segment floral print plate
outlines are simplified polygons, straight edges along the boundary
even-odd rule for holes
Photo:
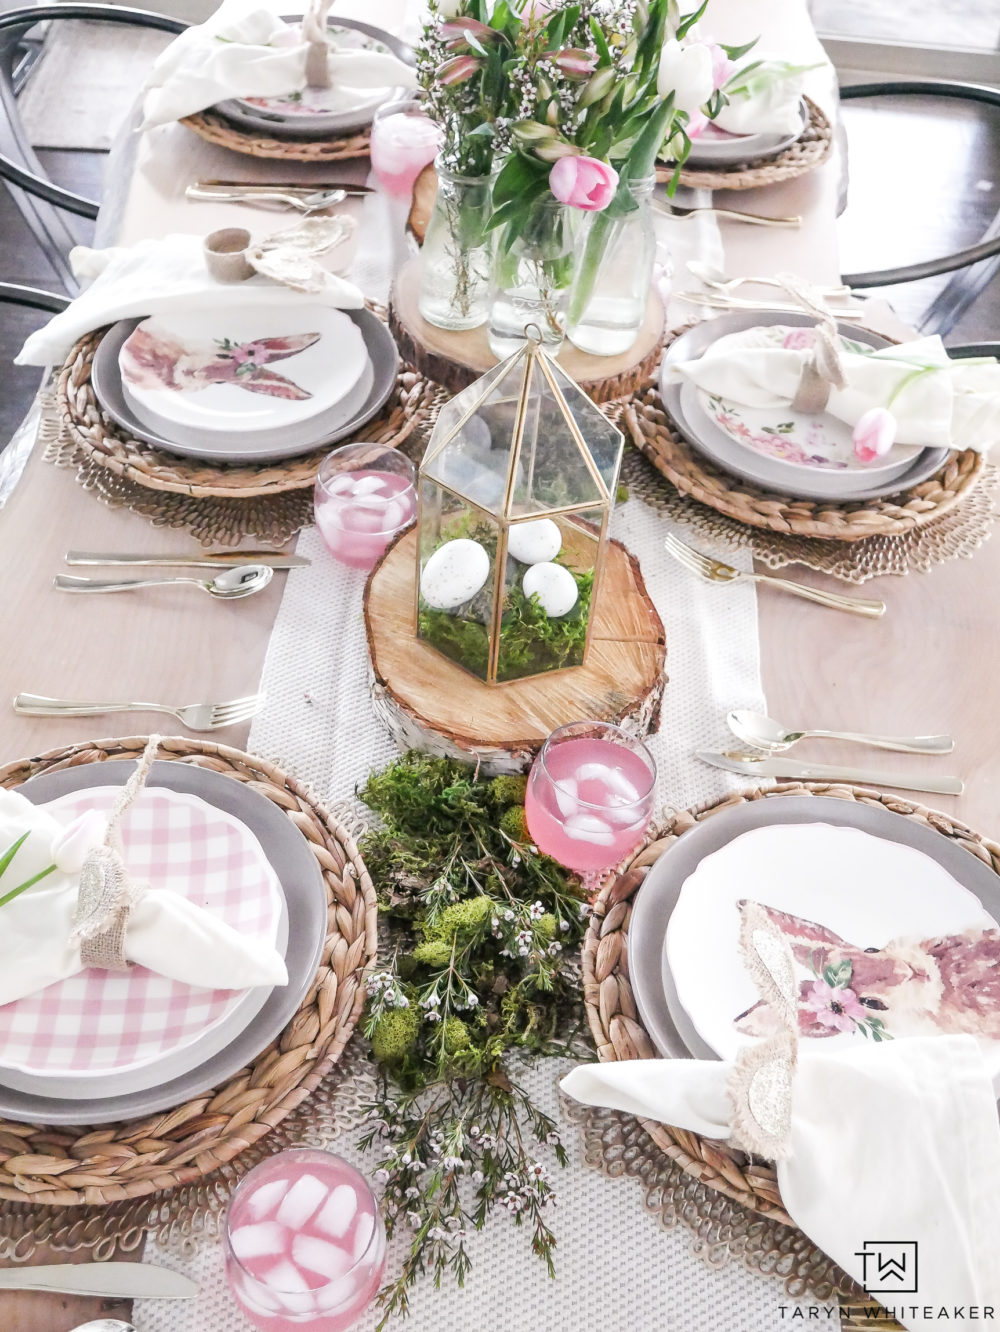
[[[737,949],[741,914],[748,902],[759,902],[788,943],[794,960],[798,994],[797,1014],[800,1040],[840,1044],[942,1034],[971,1033],[987,1043],[995,1073],[1000,1069],[1000,930],[979,899],[936,861],[914,848],[853,828],[820,823],[799,823],[760,827],[740,835],[704,859],[683,883],[666,932],[664,955],[676,998],[700,1037],[719,1057],[732,1058],[742,1045],[778,1031],[779,1017],[758,996]]]

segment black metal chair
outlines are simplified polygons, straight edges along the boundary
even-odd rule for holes
[[[12,304],[57,313],[66,308],[71,300],[68,296],[23,285],[0,282],[0,303]]]
[[[919,326],[923,332],[946,334],[973,303],[1000,268],[1000,211],[986,230],[980,242],[940,258],[896,268],[843,275],[842,281],[854,288],[862,289],[897,285],[952,273],[956,274],[936,297],[921,319]],[[846,100],[892,96],[929,96],[982,104],[1000,109],[1000,90],[973,84],[917,80],[897,80],[848,86],[840,89],[841,100]]]
[[[67,20],[89,20],[146,27],[177,34],[190,25],[162,14],[104,4],[67,3],[12,10],[0,15],[0,173],[22,215],[58,279],[68,293],[75,294],[79,287],[69,267],[68,254],[77,241],[61,209],[86,218],[96,218],[99,203],[58,185],[48,178],[26,135],[18,114],[17,97],[26,77],[26,44],[31,42],[29,35],[35,26]]]

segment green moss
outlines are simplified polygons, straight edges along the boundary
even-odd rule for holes
[[[452,955],[452,948],[451,943],[443,939],[430,939],[418,945],[413,951],[413,958],[420,963],[438,969],[448,966]]]
[[[531,838],[526,819],[525,811],[522,805],[508,808],[501,818],[499,825],[501,830],[514,841],[520,843],[530,842]]]
[[[381,1016],[375,1026],[371,1036],[373,1051],[377,1060],[392,1063],[401,1062],[416,1045],[420,1028],[420,1016],[412,1007],[392,1009]]]
[[[527,780],[526,776],[507,775],[494,778],[489,784],[488,790],[491,801],[497,807],[503,807],[523,804],[527,787]]]
[[[471,1035],[468,1027],[464,1021],[454,1016],[450,1016],[443,1022],[442,1041],[445,1051],[450,1054],[454,1054],[471,1046]]]
[[[536,921],[535,930],[539,939],[547,943],[552,941],[555,937],[557,928],[557,924],[556,917],[551,913],[546,913]]]
[[[488,897],[474,896],[454,903],[444,908],[432,922],[424,922],[424,931],[427,939],[444,941],[450,945],[452,941],[487,930],[493,915],[494,904]]]

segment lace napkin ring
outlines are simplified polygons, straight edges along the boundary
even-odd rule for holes
[[[778,280],[805,311],[817,318],[814,346],[804,362],[799,383],[791,403],[792,410],[806,414],[819,414],[825,410],[833,387],[843,389],[846,382],[842,361],[840,340],[835,317],[825,306],[814,289],[792,274],[780,274]]]
[[[88,853],[81,869],[76,911],[70,943],[79,946],[82,965],[112,971],[128,971],[132,965],[125,956],[125,937],[130,913],[142,890],[133,883],[123,860],[120,827],[121,818],[144,786],[162,737],[153,734],[149,739],[136,767],[118,796],[109,816],[103,843]]]
[[[797,998],[792,955],[787,942],[758,903],[743,903],[739,950],[762,1000],[773,1008],[782,1022],[782,1031],[741,1051],[736,1059],[728,1088],[732,1112],[731,1137],[735,1145],[751,1154],[773,1161],[787,1158],[790,1151],[792,1086],[797,1057]]]

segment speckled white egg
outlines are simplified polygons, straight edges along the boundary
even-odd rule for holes
[[[562,542],[561,533],[557,524],[551,519],[541,519],[511,525],[508,538],[508,552],[517,560],[529,565],[554,560],[561,548]]]
[[[549,618],[559,618],[569,613],[577,602],[578,590],[576,580],[567,568],[550,562],[541,562],[533,565],[526,571],[522,584],[525,595],[530,597],[536,594],[543,609]]]
[[[447,610],[455,608],[476,595],[487,581],[490,571],[490,557],[482,544],[470,539],[462,538],[448,541],[434,552],[424,566],[420,581],[421,596],[428,605],[436,609]]]

